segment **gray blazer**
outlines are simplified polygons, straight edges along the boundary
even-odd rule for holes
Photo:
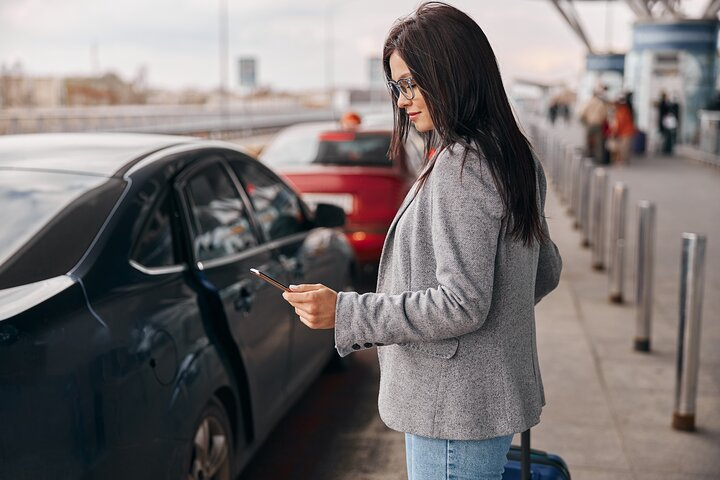
[[[413,187],[389,228],[380,264],[377,293],[339,292],[337,300],[335,336],[337,352],[343,357],[359,349],[377,346],[381,371],[378,413],[387,426],[394,430],[441,439],[483,439],[520,432],[538,423],[545,398],[537,359],[534,305],[557,285],[563,263],[552,240],[529,247],[506,236],[508,226],[501,200],[485,160],[470,153],[461,174],[462,146],[442,151],[424,187],[415,195]],[[536,161],[539,206],[544,213],[546,182],[541,165]],[[549,238],[546,221],[542,225]]]

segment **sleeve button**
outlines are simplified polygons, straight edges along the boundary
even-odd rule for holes
[[[365,348],[369,348],[373,346],[373,344],[371,343],[365,343],[364,346]]]
[[[361,348],[359,344],[353,344],[351,349],[358,350]]]
[[[384,346],[384,344],[382,343],[375,343],[376,346]]]

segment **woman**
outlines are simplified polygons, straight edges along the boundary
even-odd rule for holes
[[[388,230],[379,270],[377,293],[336,292],[322,285],[298,285],[283,297],[294,306],[301,321],[311,328],[335,328],[336,347],[340,356],[377,345],[381,370],[379,412],[386,426],[406,434],[407,467],[409,479],[501,479],[512,436],[538,423],[544,397],[537,360],[533,305],[557,285],[562,263],[542,215],[546,186],[542,170],[516,123],[506,97],[492,49],[480,27],[461,11],[442,3],[430,2],[394,25],[386,41],[383,55],[384,69],[394,96],[395,126],[390,154],[397,155],[411,125],[424,135],[426,152],[436,149]]]
[[[632,141],[635,134],[634,115],[628,98],[629,94],[621,96],[615,106],[612,127],[612,135],[616,142],[616,149],[614,159],[614,164],[621,166],[625,165],[629,163]]]

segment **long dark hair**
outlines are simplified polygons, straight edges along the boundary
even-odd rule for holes
[[[506,95],[495,56],[487,38],[477,23],[460,10],[441,2],[425,2],[413,14],[397,21],[390,30],[384,46],[383,63],[386,77],[391,80],[390,57],[394,51],[405,61],[416,84],[423,96],[435,129],[424,135],[427,165],[419,180],[422,187],[431,172],[438,154],[445,147],[455,144],[465,147],[464,167],[468,152],[475,152],[487,162],[505,207],[505,214],[510,220],[508,233],[510,237],[527,245],[544,240],[540,210],[537,202],[536,169],[530,144],[518,127]],[[390,154],[397,157],[407,136],[410,122],[404,110],[398,108],[396,100],[393,104],[395,119]]]

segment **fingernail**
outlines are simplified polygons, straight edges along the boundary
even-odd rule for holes
[[[295,289],[299,287],[296,285],[289,285],[290,290],[291,289]]]

